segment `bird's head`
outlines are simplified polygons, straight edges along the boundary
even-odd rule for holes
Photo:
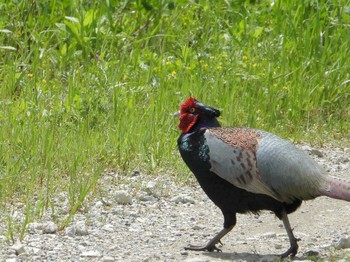
[[[191,97],[186,99],[186,101],[180,105],[180,111],[176,114],[179,118],[180,124],[179,122],[178,128],[184,133],[188,133],[197,126],[198,129],[208,127],[216,127],[220,126],[220,125],[216,118],[220,116],[220,111],[212,107],[204,105],[194,98]]]

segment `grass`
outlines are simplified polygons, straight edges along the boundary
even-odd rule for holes
[[[6,233],[9,239],[23,238],[27,224],[47,210],[51,210],[53,219],[63,228],[84,203],[88,195],[99,191],[97,181],[107,168],[126,175],[135,169],[151,174],[166,170],[184,180],[188,173],[176,152],[177,120],[170,116],[187,96],[193,95],[203,102],[222,109],[223,113],[221,120],[224,125],[248,126],[264,129],[297,141],[304,140],[314,143],[327,143],[337,141],[349,144],[350,116],[350,1],[249,1],[193,1],[137,0],[93,2],[87,1],[17,1],[0,3],[0,83],[0,221],[6,224]],[[67,192],[70,209],[68,216],[62,217],[56,210],[54,199],[61,192]],[[20,209],[21,216],[13,216]]]

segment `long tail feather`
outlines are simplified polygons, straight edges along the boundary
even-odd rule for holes
[[[327,196],[332,198],[344,200],[350,202],[350,182],[349,182],[345,180],[334,177],[328,176],[326,179],[326,188],[321,190],[321,195]]]

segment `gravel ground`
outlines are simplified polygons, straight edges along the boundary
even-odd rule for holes
[[[189,262],[212,261],[276,261],[276,255],[284,252],[289,246],[288,238],[281,222],[271,212],[263,212],[259,215],[238,215],[238,222],[233,231],[223,238],[222,252],[200,252],[186,251],[182,248],[189,244],[204,244],[221,229],[223,218],[219,209],[210,202],[194,180],[184,185],[176,184],[171,177],[161,173],[158,177],[141,175],[138,171],[126,178],[112,172],[105,174],[101,180],[104,191],[99,199],[92,199],[81,212],[76,215],[71,223],[65,230],[59,231],[50,218],[49,210],[39,221],[30,224],[24,241],[8,246],[5,236],[4,223],[0,223],[0,261],[155,261],[185,261]],[[299,252],[295,260],[300,261],[350,261],[350,203],[323,197],[312,201],[304,202],[301,208],[289,217],[294,230],[295,236],[301,238],[299,244]],[[312,156],[332,174],[350,180],[350,149],[326,147],[317,150],[303,144],[302,149],[309,151]],[[58,212],[66,213],[67,205],[66,196],[63,192],[57,198]],[[20,218],[23,207],[18,207],[13,216]]]

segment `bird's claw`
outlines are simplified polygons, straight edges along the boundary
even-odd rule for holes
[[[292,248],[290,248],[284,253],[280,255],[281,258],[285,258],[289,256],[294,257],[295,257],[296,253],[297,253],[297,249],[290,247]]]
[[[215,243],[214,245],[198,246],[192,245],[188,245],[186,248],[185,246],[185,250],[198,251],[207,251],[211,252],[215,251],[218,252],[222,252],[222,250],[220,248],[216,247]],[[218,242],[222,245],[221,241]]]
[[[300,239],[294,239],[296,240],[294,245],[293,245],[284,253],[280,255],[281,258],[285,258],[289,256],[294,257],[295,257],[295,254],[296,256],[298,250],[298,246],[297,241],[300,241]]]

